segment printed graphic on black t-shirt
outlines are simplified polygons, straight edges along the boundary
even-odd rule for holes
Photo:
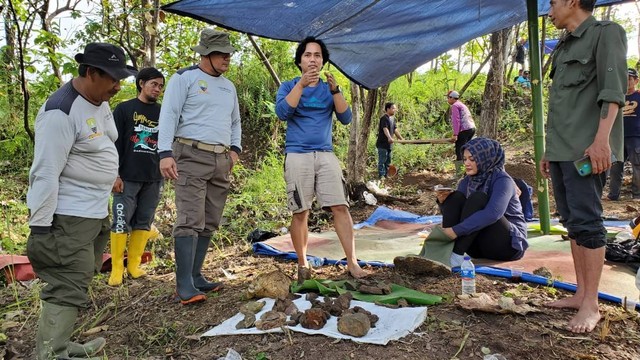
[[[157,133],[158,135],[157,120],[155,123],[155,127],[150,127],[143,124],[151,122],[149,121],[144,114],[140,114],[134,113],[134,118],[139,120],[141,123],[135,125],[134,132],[129,141],[133,142],[133,151],[136,152],[157,153]]]

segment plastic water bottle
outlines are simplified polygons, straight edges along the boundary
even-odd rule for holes
[[[475,277],[475,269],[474,265],[470,259],[469,255],[466,255],[463,262],[460,267],[460,273],[462,280],[462,294],[473,294],[476,292]]]

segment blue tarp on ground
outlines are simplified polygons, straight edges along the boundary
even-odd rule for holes
[[[368,88],[377,88],[413,70],[451,49],[458,47],[472,39],[527,20],[526,0],[461,0],[457,1],[443,0],[334,0],[314,1],[286,0],[182,0],[163,6],[163,10],[197,19],[229,29],[268,38],[298,42],[308,36],[314,36],[324,41],[331,52],[331,62],[352,80]],[[549,0],[538,0],[540,14],[548,12]],[[619,0],[598,0],[597,5],[606,5],[624,2]]]
[[[421,216],[405,211],[391,209],[380,205],[367,220],[353,226],[358,229],[366,227],[373,226],[378,222],[384,220],[417,224],[428,224],[441,222],[441,216]],[[253,252],[258,255],[272,256],[294,261],[297,261],[297,255],[293,252],[284,252],[262,242],[253,243]],[[506,278],[511,278],[510,270],[494,266],[480,265],[476,265],[476,273]],[[308,259],[312,266],[317,267],[324,265],[333,265],[337,264],[346,265],[345,260],[332,259],[308,255]],[[550,286],[548,278],[524,272],[522,276],[522,281],[538,284]],[[553,280],[553,287],[575,292],[577,287],[573,284],[568,282]],[[381,267],[393,267],[393,264],[388,263],[381,261],[360,261],[361,266],[367,265]],[[602,292],[599,292],[600,299],[618,303],[622,303],[622,298]],[[605,221],[606,226],[626,226],[628,221],[610,221]],[[455,272],[459,272],[459,267],[451,269]]]

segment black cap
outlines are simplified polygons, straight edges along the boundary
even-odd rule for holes
[[[638,78],[638,74],[637,70],[632,68],[628,68],[628,76],[632,76],[633,77]]]
[[[89,43],[85,48],[83,53],[79,53],[75,55],[75,59],[78,63],[101,69],[115,79],[120,80],[130,76],[134,76],[138,73],[134,67],[127,65],[124,52],[120,47],[106,43]]]

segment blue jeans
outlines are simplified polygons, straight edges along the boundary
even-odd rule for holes
[[[378,174],[380,178],[383,178],[387,176],[387,174],[389,167],[391,163],[391,149],[377,148],[378,152]]]

